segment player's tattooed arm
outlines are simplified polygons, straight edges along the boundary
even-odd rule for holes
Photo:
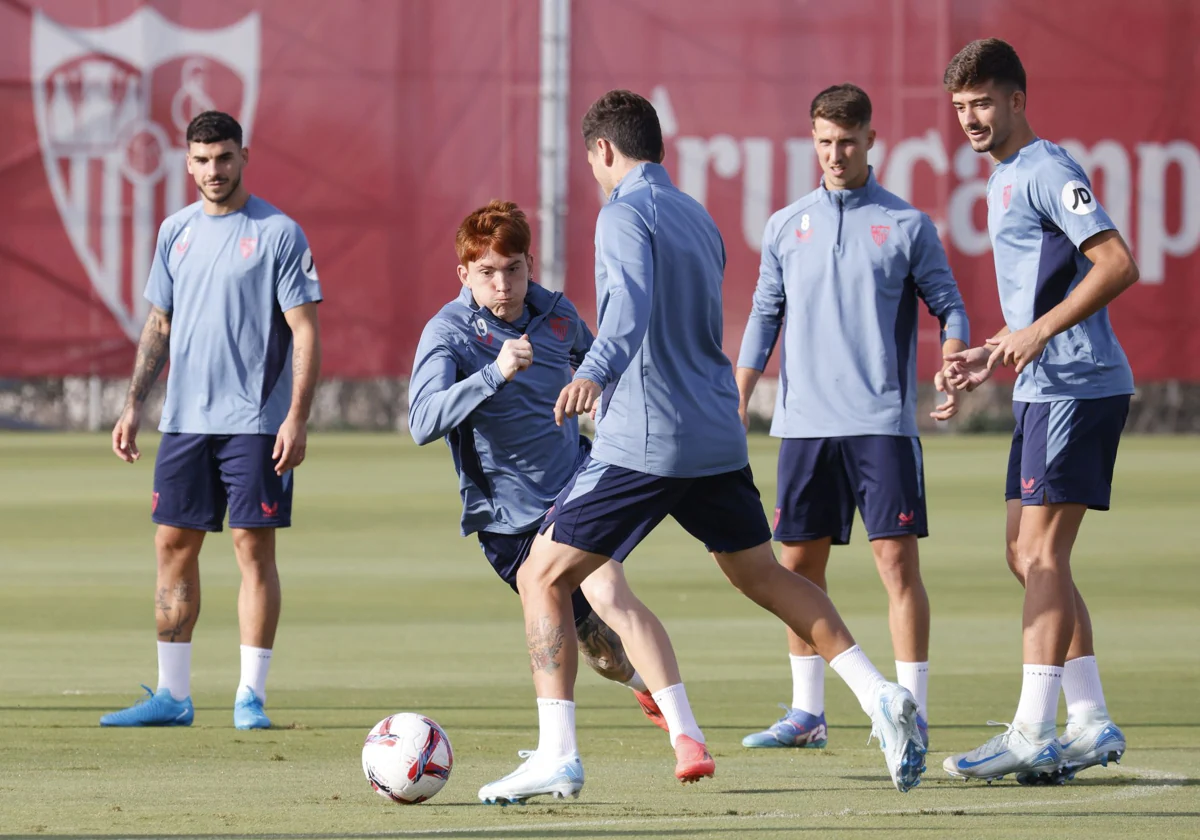
[[[612,681],[624,683],[633,677],[635,670],[624,649],[620,637],[593,612],[577,628],[579,650],[587,665],[599,675]]]
[[[306,422],[309,416],[320,372],[321,362],[321,345],[316,303],[306,303],[288,310],[284,315],[292,331],[293,349],[293,389],[290,413]]]
[[[145,401],[151,388],[168,360],[171,323],[171,313],[157,307],[152,307],[145,324],[139,341],[135,365],[127,397],[127,406],[140,405]]]
[[[556,661],[562,649],[565,635],[562,626],[552,625],[550,617],[543,617],[527,626],[527,641],[531,662],[531,670],[535,673],[541,670],[551,674],[560,667],[560,663]]]

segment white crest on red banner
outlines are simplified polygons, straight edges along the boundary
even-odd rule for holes
[[[143,5],[122,21],[105,27],[77,28],[57,23],[39,10],[34,11],[31,46],[33,98],[37,128],[49,185],[69,238],[94,288],[132,341],[139,336],[149,305],[142,297],[161,220],[198,198],[186,167],[186,125],[199,112],[213,108],[230,113],[243,125],[243,143],[248,146],[258,94],[260,58],[260,17],[255,11],[229,27],[207,30],[189,29],[168,20],[151,7]]]

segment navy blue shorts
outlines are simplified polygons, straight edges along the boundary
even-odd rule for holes
[[[1005,493],[1006,500],[1021,500],[1024,505],[1063,503],[1083,504],[1094,510],[1109,510],[1112,480],[1119,443],[1129,410],[1131,396],[1122,396],[1085,400],[1063,400],[1045,403],[1014,402],[1015,429],[1011,446]]]
[[[215,532],[221,532],[227,506],[231,528],[276,528],[291,526],[293,483],[292,471],[277,476],[272,456],[276,435],[218,435],[165,433],[162,437],[155,466],[152,518],[155,523],[182,528]]]
[[[649,533],[669,514],[690,534],[700,540],[709,552],[728,553],[749,549],[770,540],[770,530],[750,468],[710,476],[690,478],[656,476],[604,463],[589,457],[556,499],[540,529],[544,532],[553,523],[554,541],[622,562]]]
[[[833,545],[849,544],[856,506],[860,512],[870,540],[911,535],[924,538],[928,533],[921,444],[917,437],[870,435],[832,438],[783,439],[779,453],[774,538],[782,542],[802,542],[830,537]]]
[[[534,540],[540,529],[535,528],[519,534],[503,534],[481,531],[476,533],[484,554],[500,578],[516,592],[518,570],[528,557]],[[572,593],[572,603],[576,627],[582,624],[592,612],[592,607],[579,588]]]

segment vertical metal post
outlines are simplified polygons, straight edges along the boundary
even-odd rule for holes
[[[568,138],[569,94],[570,0],[542,0],[539,81],[540,112],[539,118],[539,189],[540,251],[535,275],[541,284],[551,291],[565,290]]]

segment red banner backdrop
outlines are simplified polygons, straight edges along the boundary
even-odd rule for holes
[[[140,295],[156,229],[163,216],[196,197],[183,174],[182,128],[195,111],[212,106],[238,115],[248,130],[250,189],[299,220],[310,238],[325,290],[326,374],[344,377],[404,376],[424,321],[456,292],[452,235],[463,215],[493,197],[511,197],[537,216],[538,4],[525,0],[356,0],[215,0],[201,5],[174,0],[45,0],[0,3],[0,162],[5,200],[0,206],[0,376],[124,375],[145,310]],[[979,337],[1001,326],[982,201],[989,163],[966,146],[939,81],[947,59],[967,40],[994,35],[1014,42],[1028,69],[1031,120],[1039,134],[1067,146],[1091,172],[1098,194],[1135,251],[1144,279],[1114,306],[1113,318],[1139,380],[1200,380],[1200,334],[1187,329],[1200,310],[1196,279],[1200,271],[1200,92],[1194,84],[1200,12],[1186,0],[1019,2],[1012,0],[852,0],[836,4],[766,0],[630,0],[610,4],[572,3],[570,196],[567,291],[586,313],[593,313],[592,230],[599,199],[577,133],[578,119],[595,97],[611,87],[630,87],[654,99],[667,132],[667,166],[678,185],[704,202],[719,223],[728,247],[726,350],[735,355],[756,278],[760,235],[769,214],[815,186],[819,175],[809,136],[808,103],[825,85],[852,80],[872,94],[880,141],[871,157],[883,184],[931,214],[940,227]],[[925,319],[923,365],[933,365],[934,323]]]

